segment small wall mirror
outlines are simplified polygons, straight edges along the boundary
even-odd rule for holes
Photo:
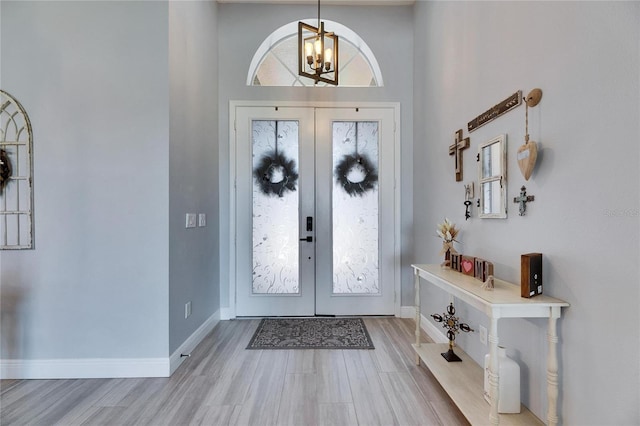
[[[479,217],[484,218],[507,218],[506,203],[506,135],[502,134],[484,143],[479,146],[479,186],[480,190],[479,207]]]

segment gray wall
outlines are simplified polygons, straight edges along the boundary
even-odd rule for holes
[[[228,281],[229,277],[229,211],[229,138],[228,125],[230,100],[260,100],[341,102],[352,101],[375,102],[399,102],[401,106],[401,187],[403,195],[401,201],[402,257],[403,273],[402,298],[403,304],[411,305],[411,273],[408,267],[412,243],[412,222],[413,202],[408,194],[412,193],[413,90],[409,82],[413,80],[412,6],[392,7],[322,7],[322,18],[340,23],[352,29],[368,44],[379,62],[384,80],[384,87],[374,88],[255,87],[246,85],[247,74],[252,57],[259,46],[273,31],[285,24],[318,15],[316,6],[236,4],[220,4],[218,10],[219,34],[219,78],[222,83],[219,88],[220,156],[220,203],[221,307],[229,307]]]
[[[167,4],[158,2],[1,2],[1,87],[19,100],[30,115],[34,136],[35,250],[1,251],[0,292],[4,295],[16,287],[21,293],[13,330],[3,328],[2,333],[16,332],[18,338],[15,347],[3,345],[0,357],[28,359],[151,358],[168,356],[168,197],[169,113]]]
[[[0,289],[4,297],[18,293],[19,300],[3,327],[3,334],[15,336],[2,347],[2,358],[35,359],[130,358],[166,358],[219,309],[218,258],[218,188],[216,3],[208,2],[2,2],[2,88],[17,97],[30,114],[34,132],[35,207],[35,250],[1,252]],[[207,213],[208,224],[205,228],[184,229],[186,213]],[[192,317],[184,320],[184,303],[192,301]]]
[[[638,267],[639,251],[639,75],[640,3],[631,2],[417,2],[415,8],[415,156],[414,173],[415,260],[439,264],[440,241],[434,237],[436,224],[449,217],[462,228],[457,250],[495,262],[496,276],[519,284],[520,254],[536,251],[544,253],[545,293],[571,302],[559,322],[560,350],[560,412],[564,425],[640,424],[639,401]],[[517,167],[515,153],[524,140],[524,105],[470,134],[471,148],[464,152],[464,182],[477,180],[475,157],[479,144],[501,133],[508,134],[508,186],[509,216],[507,220],[464,219],[464,186],[454,180],[453,163],[447,152],[455,130],[520,88],[525,95],[536,86],[543,90],[542,102],[529,112],[531,139],[540,142],[539,162],[530,181],[525,181]],[[500,320],[501,344],[522,365],[523,401],[540,417],[546,420],[546,320]],[[459,344],[480,363],[487,350],[475,334],[459,336]],[[423,314],[442,313],[448,298],[432,290],[424,296]],[[527,216],[520,217],[512,200],[524,183],[535,201],[527,206]],[[485,316],[459,303],[458,315],[473,326],[489,324]]]
[[[169,200],[169,352],[173,353],[195,330],[219,309],[218,258],[218,172],[217,33],[216,2],[190,2],[170,2],[169,7],[169,65],[170,87]],[[185,229],[185,213],[206,213],[208,226]],[[192,314],[188,319],[184,319],[184,305],[192,301]]]

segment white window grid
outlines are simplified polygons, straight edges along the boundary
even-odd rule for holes
[[[33,195],[32,128],[26,111],[18,101],[5,91],[0,90],[0,149],[5,151],[11,163],[12,173],[0,196],[0,250],[25,249],[32,249],[34,244],[33,231]]]
[[[284,25],[273,32],[263,41],[256,51],[249,67],[246,84],[250,86],[256,85],[275,86],[292,86],[296,87],[315,86],[315,81],[298,77],[297,42],[298,20]],[[351,29],[337,22],[329,20],[323,20],[326,28],[337,34],[340,38],[341,47],[340,52],[340,72],[341,78],[340,86],[347,87],[380,87],[384,86],[381,70],[377,60],[373,52],[362,38]],[[257,76],[264,62],[268,58],[277,66],[279,75],[270,82],[260,82]],[[369,76],[365,82],[349,83],[348,73],[356,75],[364,72]],[[286,54],[278,53],[280,45],[288,45]],[[312,18],[302,20],[313,25],[318,21]],[[326,83],[320,83],[316,86],[326,86]]]

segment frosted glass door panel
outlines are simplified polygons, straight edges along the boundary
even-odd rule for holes
[[[253,197],[252,210],[253,229],[252,233],[253,255],[252,290],[253,294],[275,293],[280,294],[298,294],[300,290],[299,281],[299,234],[298,229],[299,207],[298,174],[299,155],[298,150],[298,121],[254,120],[252,124]]]
[[[379,281],[379,254],[378,227],[379,223],[378,210],[379,202],[378,179],[378,122],[334,122],[332,134],[334,182],[332,197],[333,282],[333,294],[376,294],[380,292]]]

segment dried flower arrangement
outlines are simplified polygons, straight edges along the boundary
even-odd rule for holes
[[[457,253],[453,246],[453,241],[457,242],[456,238],[459,232],[459,229],[457,229],[455,224],[451,222],[448,218],[445,218],[443,223],[437,225],[437,234],[443,241],[443,246],[440,255],[445,254],[445,260],[441,266],[449,266],[450,258],[450,253]]]

